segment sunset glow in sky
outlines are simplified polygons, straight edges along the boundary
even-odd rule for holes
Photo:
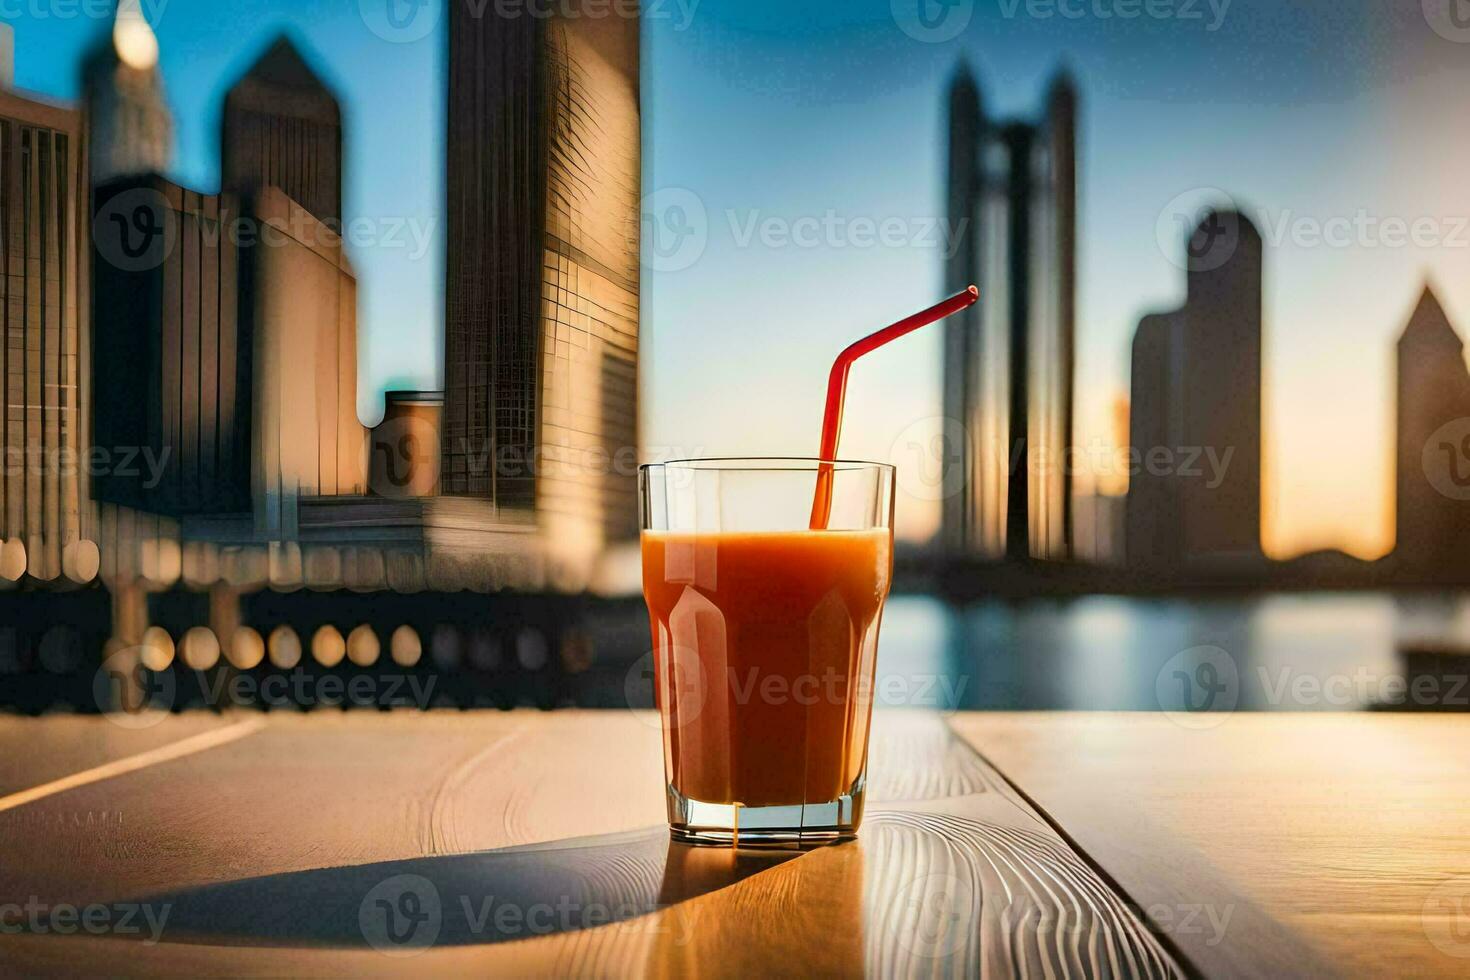
[[[1392,345],[1426,280],[1432,280],[1452,320],[1470,331],[1470,190],[1462,172],[1470,141],[1461,104],[1470,85],[1470,37],[1425,15],[1420,2],[1282,3],[1276,0],[1148,6],[1200,10],[1202,18],[1122,16],[1123,3],[1055,5],[959,0],[943,9],[964,21],[918,21],[902,0],[855,0],[821,5],[754,0],[645,4],[645,236],[658,235],[644,275],[644,444],[667,455],[810,454],[816,452],[825,370],[848,340],[940,298],[942,258],[954,231],[943,226],[944,86],[961,57],[975,68],[990,115],[1035,115],[1048,77],[1065,63],[1081,90],[1077,441],[1102,451],[1114,437],[1114,404],[1127,394],[1129,339],[1140,315],[1178,303],[1184,291],[1170,212],[1175,200],[1231,202],[1253,215],[1266,243],[1264,545],[1277,558],[1329,546],[1372,558],[1392,547]],[[284,26],[343,98],[348,154],[346,216],[378,231],[348,245],[361,281],[361,416],[376,421],[385,387],[437,387],[441,377],[443,10],[439,0],[415,8],[438,22],[385,40],[380,1],[271,0],[244,5],[198,0],[145,0],[178,130],[176,178],[203,191],[218,187],[217,119],[225,88]],[[918,474],[939,407],[939,332],[931,329],[861,362],[852,375],[843,455],[892,460]],[[111,23],[27,14],[13,21],[19,86],[73,99],[80,55]],[[939,506],[920,478],[900,497],[899,534],[921,540],[936,530]]]

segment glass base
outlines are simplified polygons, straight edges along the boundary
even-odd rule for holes
[[[703,802],[685,797],[672,786],[668,786],[668,803],[671,838],[677,842],[692,845],[749,848],[777,848],[796,849],[822,846],[856,838],[862,815],[863,789],[860,781],[852,792],[826,802],[785,805],[754,806]]]

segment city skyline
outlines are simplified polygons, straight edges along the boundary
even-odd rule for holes
[[[949,222],[958,235],[946,267],[947,292],[978,284],[979,301],[944,324],[944,413],[961,424],[946,427],[942,489],[959,488],[944,497],[943,539],[946,553],[1023,561],[1033,558],[1063,560],[1073,557],[1072,472],[1065,463],[1072,448],[1076,285],[1076,86],[1064,70],[1047,84],[1044,110],[1036,120],[991,117],[970,66],[962,60],[946,93],[950,120],[948,168]]]
[[[1180,307],[1143,316],[1132,342],[1129,456],[1146,463],[1130,480],[1126,504],[1126,561],[1130,568],[1172,573],[1193,566],[1244,570],[1248,574],[1261,571],[1261,427],[1262,339],[1261,289],[1264,254],[1259,230],[1241,213],[1210,211],[1183,245],[1187,295]],[[1172,463],[1161,468],[1152,462],[1159,451]],[[1192,454],[1202,458],[1187,464],[1178,461]]]
[[[651,168],[657,182],[697,192],[710,218],[704,258],[687,271],[654,277],[649,321],[654,352],[651,443],[737,451],[812,452],[820,392],[805,393],[844,340],[943,293],[943,244],[803,249],[741,237],[751,221],[824,216],[906,219],[943,213],[946,120],[941,95],[961,55],[973,65],[994,114],[1036,115],[1049,74],[1063,64],[1081,89],[1076,443],[1092,458],[1115,448],[1114,403],[1128,391],[1129,340],[1141,314],[1182,301],[1181,254],[1187,231],[1209,206],[1241,210],[1260,226],[1269,254],[1263,274],[1263,548],[1274,559],[1334,548],[1375,559],[1392,548],[1392,346],[1427,277],[1458,322],[1470,311],[1470,280],[1454,274],[1470,242],[1454,245],[1454,218],[1470,209],[1448,163],[1465,153],[1466,134],[1439,119],[1443,86],[1470,80],[1464,48],[1432,31],[1415,5],[1337,4],[1332,8],[1237,1],[1217,31],[1194,21],[1006,18],[997,8],[977,4],[963,33],[930,45],[893,31],[889,11],[856,2],[839,14],[781,10],[766,2],[713,10],[682,35],[652,24],[658,69],[692,85],[650,88],[652,130],[682,135],[657,144]],[[914,466],[918,457],[892,451],[924,419],[940,415],[941,339],[921,332],[852,376],[844,452]],[[766,401],[735,430],[701,402],[735,390],[702,371],[681,379],[659,372],[665,358],[678,365],[705,358],[743,376],[759,370]],[[938,504],[900,492],[898,526],[914,540],[937,528]],[[1423,248],[1381,224],[1437,217],[1445,245]],[[761,301],[704,302],[730,281],[762,283]],[[779,341],[786,355],[775,369],[751,353]],[[837,306],[815,283],[839,283],[846,300]],[[788,95],[796,85],[816,93],[797,106]],[[708,104],[724,106],[718,126],[703,118]]]
[[[390,631],[402,658],[417,659],[431,627],[436,658],[451,656],[435,625],[450,597],[465,590],[563,596],[605,584],[608,549],[637,536],[635,480],[621,449],[635,445],[638,331],[637,214],[641,141],[636,21],[526,20],[514,42],[482,20],[459,24],[452,100],[470,105],[446,141],[454,230],[444,243],[457,286],[443,297],[454,327],[445,357],[470,377],[448,391],[387,392],[384,423],[370,432],[359,419],[358,279],[339,231],[345,174],[339,103],[295,42],[281,34],[230,85],[217,136],[226,186],[211,194],[168,179],[170,116],[151,29],[124,11],[82,64],[84,103],[74,108],[0,91],[0,225],[4,225],[6,340],[0,360],[9,410],[0,443],[12,465],[0,483],[0,578],[37,594],[97,585],[112,613],[49,622],[63,607],[35,605],[26,631],[50,646],[78,641],[161,672],[178,656],[191,668],[298,661],[302,642],[281,608],[251,608],[262,592],[347,591],[429,596],[397,621],[356,624],[357,662],[373,663]],[[342,660],[343,635],[331,622],[312,633],[313,655],[326,666]],[[443,432],[460,456],[441,482],[441,417],[488,420],[489,425]],[[334,621],[345,606],[340,596],[305,600]],[[526,205],[515,220],[504,220],[507,195]]]
[[[771,248],[736,233],[767,216],[787,221],[833,209],[842,217],[933,216],[940,205],[941,114],[931,107],[958,54],[967,53],[1000,111],[1033,113],[1049,65],[1066,62],[1086,94],[1081,127],[1077,443],[1109,442],[1113,403],[1127,387],[1127,339],[1141,312],[1178,301],[1177,270],[1160,241],[1175,234],[1173,199],[1189,192],[1191,215],[1210,193],[1252,214],[1272,248],[1263,283],[1266,348],[1263,544],[1273,558],[1334,546],[1366,558],[1392,546],[1391,324],[1407,318],[1426,279],[1433,281],[1452,320],[1466,321],[1470,290],[1452,270],[1459,257],[1448,223],[1465,199],[1444,162],[1462,154],[1464,136],[1434,122],[1436,93],[1465,70],[1460,47],[1432,31],[1417,12],[1340,4],[1333,15],[1240,0],[1214,32],[1189,23],[1011,20],[980,7],[964,35],[927,45],[896,28],[887,4],[856,3],[836,13],[703,3],[692,20],[650,20],[648,43],[665,84],[649,95],[653,130],[683,135],[654,139],[646,188],[687,187],[709,214],[709,243],[695,268],[650,276],[651,373],[644,441],[691,452],[812,452],[820,407],[820,379],[833,353],[851,335],[924,302],[941,289],[941,247]],[[176,168],[192,187],[219,181],[212,123],[225,84],[251,63],[283,24],[303,37],[347,104],[349,174],[345,215],[435,221],[442,197],[430,158],[441,113],[442,50],[432,37],[393,45],[366,28],[358,11],[312,2],[219,12],[176,0],[159,23],[161,71],[178,118]],[[362,419],[374,420],[385,388],[438,388],[435,259],[409,261],[407,249],[353,248],[364,287]],[[939,342],[918,336],[854,376],[846,452],[912,464],[892,447],[909,425],[939,413]],[[55,67],[87,46],[102,25],[79,19],[17,22],[17,83],[52,96],[76,97],[75,82]],[[748,66],[774,62],[793,46],[803,46],[817,96],[802,111],[783,100],[780,77],[758,78]],[[1386,243],[1380,222],[1438,216],[1444,245]],[[764,397],[752,414],[723,408],[737,392],[696,360],[761,378]],[[900,533],[921,540],[937,529],[939,505],[910,495],[900,499]],[[1371,224],[1340,247],[1320,241],[1323,222],[1355,219],[1360,212]],[[1275,38],[1300,37],[1311,51],[1355,52],[1374,37],[1375,57],[1300,58]],[[792,328],[804,325],[781,365],[763,364],[750,354]],[[1163,36],[1178,55],[1139,68],[1134,53]],[[847,293],[838,305],[803,297],[813,283],[841,283]],[[760,300],[723,287],[743,279],[763,282]],[[698,115],[711,98],[726,107],[716,129]],[[784,146],[774,135],[792,129],[813,135],[800,146]],[[863,52],[881,53],[872,70],[857,71]],[[718,41],[737,56],[702,57]],[[1326,419],[1315,408],[1335,401],[1343,406]],[[1415,181],[1385,180],[1402,165]]]

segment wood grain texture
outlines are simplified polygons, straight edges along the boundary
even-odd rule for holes
[[[669,842],[664,824],[659,734],[651,713],[432,713],[269,715],[267,728],[240,742],[39,801],[18,813],[114,808],[126,817],[104,834],[47,824],[45,847],[26,848],[0,866],[0,894],[76,904],[138,902],[168,914],[159,944],[111,936],[0,935],[0,956],[18,971],[188,975],[441,973],[579,976],[767,975],[994,976],[1177,976],[1183,970],[1135,914],[1008,784],[929,715],[881,712],[875,725],[870,812],[858,842],[801,853],[689,848]],[[65,720],[35,722],[65,732]]]
[[[141,728],[122,728],[99,716],[58,718],[44,720],[0,715],[0,742],[7,750],[0,753],[0,798],[75,773],[157,748],[231,723],[221,716],[200,713],[168,718],[164,724]]]
[[[954,727],[1023,789],[1206,974],[1223,976],[1344,975],[1463,976],[1470,950],[1465,914],[1470,907],[1470,758],[1463,749],[1470,726],[1451,716],[1312,714],[1235,714],[1212,728],[1184,728],[1165,715],[974,714],[956,717]]]

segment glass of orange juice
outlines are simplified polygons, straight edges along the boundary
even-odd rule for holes
[[[806,846],[852,838],[862,819],[869,729],[880,618],[892,577],[893,468],[885,464],[788,458],[678,460],[640,468],[643,585],[653,636],[655,701],[661,714],[669,821],[675,841],[732,846]],[[822,501],[823,516],[814,520],[813,498]]]

